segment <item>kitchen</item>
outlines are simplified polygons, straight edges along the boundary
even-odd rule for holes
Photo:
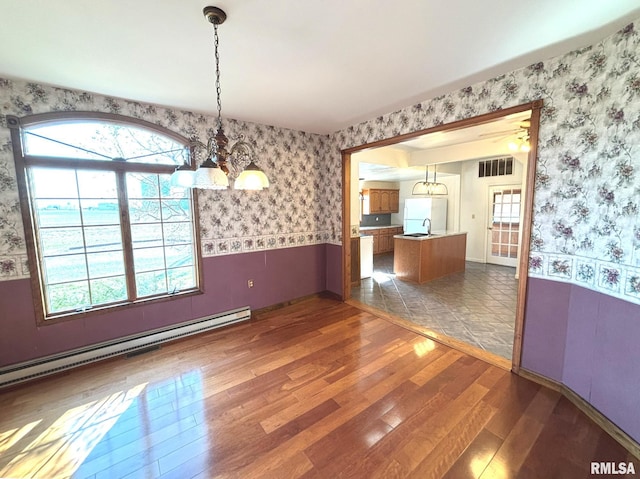
[[[353,155],[351,168],[352,198],[351,205],[352,261],[356,250],[361,264],[352,264],[352,298],[380,310],[412,322],[441,336],[445,335],[501,358],[511,359],[518,278],[517,267],[522,209],[527,151],[513,151],[511,143],[519,140],[528,112],[505,118],[494,125],[458,130],[454,135],[438,133],[392,146],[367,150]],[[434,265],[449,253],[443,253],[442,246],[452,244],[453,238],[458,238],[455,254],[444,272],[429,276],[435,269]],[[439,184],[440,195],[418,190],[416,186]],[[361,273],[359,279],[353,272],[356,266]],[[433,255],[428,259],[421,258],[420,253]]]

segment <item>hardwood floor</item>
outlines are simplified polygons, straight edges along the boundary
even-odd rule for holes
[[[640,463],[558,393],[416,334],[353,306],[318,297],[279,310],[263,313],[256,320],[167,345],[163,349],[131,358],[106,361],[0,393],[0,477],[149,478],[229,477],[248,478],[402,478],[569,478],[589,476],[591,461],[632,461],[639,472]]]

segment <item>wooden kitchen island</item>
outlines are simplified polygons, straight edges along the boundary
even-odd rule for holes
[[[451,274],[465,271],[466,239],[466,233],[448,233],[446,234],[414,237],[402,235],[394,235],[394,272],[397,279],[422,283]]]

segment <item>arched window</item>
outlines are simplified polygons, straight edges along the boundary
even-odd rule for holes
[[[199,291],[200,255],[197,227],[197,209],[191,189],[171,186],[170,176],[177,166],[190,162],[189,140],[161,127],[139,120],[110,114],[88,113],[55,113],[22,118],[8,117],[12,137],[37,313],[39,320],[66,318],[92,311],[181,294]]]

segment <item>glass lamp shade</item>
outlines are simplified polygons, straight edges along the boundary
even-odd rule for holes
[[[430,185],[431,183],[425,181],[423,182],[419,182],[415,184],[412,190],[412,195],[427,195],[431,194],[430,191]]]
[[[438,183],[423,181],[425,182],[419,182],[415,184],[412,191],[412,195],[422,195],[433,196],[448,195],[448,189],[446,185],[442,183]]]
[[[508,146],[511,151],[518,152],[518,151],[523,152],[529,152],[531,148],[528,139],[518,139],[518,141],[517,142],[513,141],[509,142]]]
[[[265,173],[257,167],[252,160],[251,163],[240,174],[235,181],[234,188],[240,190],[261,190],[269,187],[269,181]]]
[[[448,195],[448,190],[446,185],[442,183],[432,183],[432,190],[431,195]]]
[[[225,189],[229,187],[229,182],[226,175],[216,163],[210,158],[203,162],[195,173],[193,186],[196,188],[205,189]]]
[[[195,172],[192,170],[186,164],[178,167],[171,176],[170,179],[171,186],[187,188],[193,187]]]

